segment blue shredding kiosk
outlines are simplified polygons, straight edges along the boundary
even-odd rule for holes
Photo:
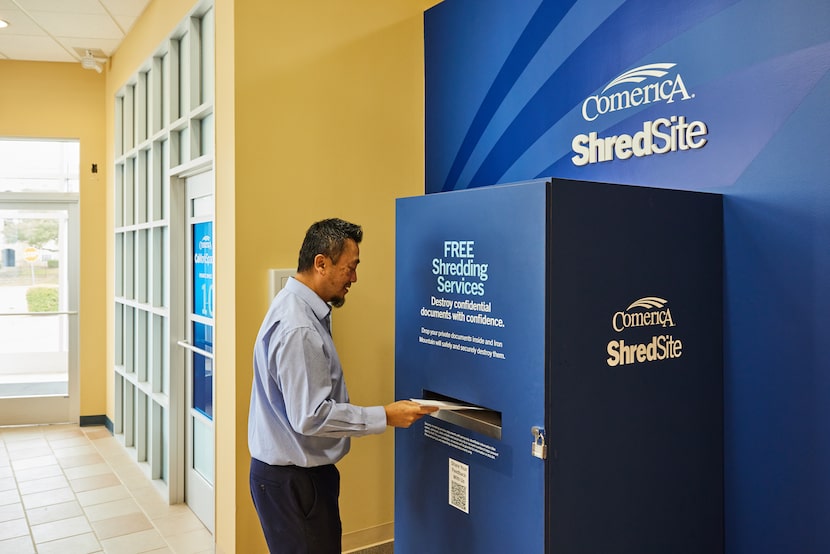
[[[718,554],[724,550],[723,484],[722,197],[716,194],[552,179],[398,199],[396,209],[396,397],[440,403],[444,408],[395,435],[395,551],[399,554],[483,553]]]

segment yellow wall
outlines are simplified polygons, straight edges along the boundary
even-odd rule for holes
[[[216,335],[215,347],[217,367],[236,368],[229,371],[217,373],[215,406],[218,414],[230,414],[216,419],[217,448],[216,453],[216,530],[217,554],[251,551],[262,548],[261,533],[251,524],[256,522],[255,516],[248,507],[250,503],[246,478],[248,466],[242,453],[247,453],[246,427],[237,420],[241,417],[248,422],[242,406],[246,405],[243,387],[237,387],[238,374],[245,375],[246,365],[236,365],[237,354],[251,350],[244,344],[237,348],[236,329],[237,313],[246,309],[236,303],[236,186],[235,81],[235,60],[233,44],[235,23],[234,0],[215,0],[216,64],[215,102],[216,204],[216,222],[215,233],[216,247],[223,261],[215,267],[216,298],[222,301],[216,307],[217,328],[230,330]],[[247,281],[243,276],[240,282],[246,287]],[[236,549],[237,542],[243,544],[243,548]],[[248,537],[237,538],[241,533]]]
[[[310,222],[336,215],[364,226],[359,279],[351,291],[346,305],[334,315],[334,333],[353,403],[365,405],[383,404],[394,400],[394,198],[422,194],[424,181],[423,10],[436,2],[372,0],[351,1],[319,0],[312,2],[235,2],[235,105],[236,313],[236,461],[238,522],[236,552],[266,551],[247,489],[248,456],[246,434],[252,344],[267,304],[267,268],[295,268],[300,242]],[[393,431],[381,435],[353,440],[352,452],[339,465],[342,477],[341,512],[345,534],[393,521]],[[221,310],[223,300],[217,299],[217,310]]]
[[[68,138],[80,140],[80,229],[81,253],[79,314],[80,416],[101,415],[105,413],[106,385],[109,366],[100,340],[109,304],[100,293],[111,280],[106,272],[105,245],[110,232],[106,227],[107,198],[106,183],[109,166],[106,162],[104,98],[106,76],[82,68],[78,63],[21,62],[0,60],[0,136],[26,138]],[[98,164],[98,174],[91,173],[92,163]]]

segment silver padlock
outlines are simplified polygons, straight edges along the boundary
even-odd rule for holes
[[[532,430],[535,438],[532,444],[532,448],[531,452],[533,456],[543,460],[547,458],[547,447],[544,436],[544,431],[538,427],[534,427]]]

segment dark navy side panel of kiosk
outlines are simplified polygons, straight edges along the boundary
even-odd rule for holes
[[[551,553],[656,554],[722,554],[724,530],[723,497],[722,262],[722,208],[720,195],[640,187],[553,180],[550,257],[550,387],[548,436],[550,445],[549,547]]]
[[[471,194],[465,192],[401,199],[397,202],[396,271],[396,398],[447,398],[489,409],[458,414],[450,421],[429,416],[413,428],[396,432],[395,552],[541,552],[544,548],[544,461],[531,456],[532,426],[544,426],[545,370],[545,249],[547,186],[542,182],[529,185],[494,187]]]
[[[396,258],[396,397],[452,400],[484,409],[440,412],[396,433],[395,550],[399,553],[487,553],[718,554],[723,552],[722,197],[714,194],[555,179],[434,194],[398,200]],[[533,427],[543,428],[548,452],[545,461],[532,455]]]

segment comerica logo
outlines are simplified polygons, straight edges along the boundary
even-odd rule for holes
[[[603,137],[596,131],[576,134],[572,140],[572,163],[579,167],[617,160],[621,161],[699,149],[707,144],[708,126],[704,121],[694,120],[688,122],[684,115],[672,115],[643,122],[641,128]],[[582,116],[585,121],[592,122],[603,115],[657,102],[669,104],[694,98],[695,94],[689,92],[679,71],[670,77],[670,70],[678,64],[665,62],[643,65],[624,72],[607,84],[600,94],[590,96],[582,102]]]
[[[670,327],[675,326],[670,309],[666,307],[667,300],[654,296],[650,296],[639,299],[632,303],[623,311],[619,311],[614,314],[612,318],[612,326],[615,331],[620,332],[628,328],[653,326]],[[630,311],[636,308],[640,308],[646,311]]]
[[[606,362],[608,366],[613,367],[678,358],[682,356],[683,344],[680,339],[675,339],[673,335],[664,334],[654,336],[647,342],[629,344],[624,340],[613,340],[608,343],[606,349],[608,356]],[[657,326],[665,328],[675,326],[671,313],[667,305],[667,300],[654,296],[647,296],[639,299],[629,305],[625,310],[614,313],[612,320],[612,328],[619,333],[628,328]]]
[[[593,95],[586,98],[582,106],[582,116],[587,121],[594,121],[601,115],[664,100],[668,105],[676,100],[687,100],[695,97],[689,93],[681,75],[678,73],[672,78],[663,79],[676,64],[672,63],[654,63],[637,67],[622,73],[606,85],[599,95]],[[639,84],[651,78],[655,81],[647,84],[606,94],[610,90],[622,85],[633,83]]]

